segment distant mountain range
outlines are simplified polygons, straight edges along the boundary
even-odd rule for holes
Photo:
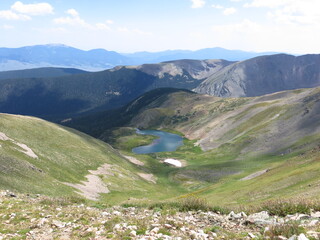
[[[156,63],[181,59],[193,59],[197,60],[208,59],[223,59],[231,61],[240,61],[258,56],[275,54],[272,52],[266,52],[262,53],[248,52],[236,50],[229,50],[221,48],[214,48],[202,49],[197,51],[181,50],[174,50],[158,52],[140,52],[127,54],[127,53],[122,54],[113,51],[109,51],[102,49],[95,49],[86,51],[60,44],[50,44],[48,45],[41,45],[29,46],[18,48],[0,48],[0,71],[16,70],[47,67],[54,67],[75,68],[90,71],[99,71],[112,68],[119,65],[139,65],[147,63]]]
[[[268,56],[263,56],[239,62],[234,62],[223,60],[184,60],[170,61],[157,64],[148,64],[133,66],[120,66],[100,72],[84,72],[72,69],[61,69],[47,68],[10,72],[4,72],[0,74],[0,112],[37,116],[57,121],[76,116],[88,114],[104,110],[117,108],[123,106],[137,97],[150,90],[164,87],[192,90],[196,92],[222,97],[242,97],[259,96],[280,91],[320,86],[320,55],[306,55],[297,57],[289,55],[280,54]]]

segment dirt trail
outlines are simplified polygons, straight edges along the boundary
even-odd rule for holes
[[[109,171],[112,165],[106,164],[104,164],[96,170],[89,170],[90,174],[86,176],[87,180],[88,181],[82,181],[82,182],[78,184],[68,183],[64,183],[64,184],[75,188],[79,190],[79,194],[87,198],[88,199],[96,201],[100,197],[100,193],[108,193],[110,192],[108,188],[101,179],[98,175],[114,175]]]
[[[136,158],[131,156],[123,155],[121,155],[130,161],[132,163],[136,165],[143,166],[144,166],[144,163],[140,161]]]
[[[259,176],[260,176],[265,173],[271,170],[269,169],[264,169],[266,170],[259,171],[249,175],[239,180],[242,180],[240,181],[250,180]]]
[[[10,138],[5,134],[1,132],[0,133],[0,140],[3,141],[11,141],[11,142],[19,147],[19,149],[15,149],[23,153],[32,158],[38,158],[38,156],[34,153],[32,149],[27,146],[26,144],[20,143],[16,141],[15,140]]]
[[[156,177],[152,174],[142,173],[138,173],[139,176],[144,179],[155,184],[156,184]]]

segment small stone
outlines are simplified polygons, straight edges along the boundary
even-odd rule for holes
[[[312,218],[320,218],[320,211],[316,211],[318,212],[312,212],[311,215]]]
[[[283,236],[278,236],[277,239],[282,240],[286,240],[289,239]]]
[[[232,211],[231,211],[228,216],[229,221],[230,220],[237,219],[241,219],[242,218],[242,214],[240,213],[237,214]]]
[[[133,230],[130,232],[130,236],[135,237],[137,234],[135,230]]]
[[[317,219],[311,221],[306,225],[313,227],[311,226],[315,226],[319,224],[319,220],[315,220]]]
[[[160,227],[162,225],[160,224],[151,224],[151,227]]]
[[[211,232],[210,235],[214,238],[216,238],[218,236],[217,233]]]
[[[302,220],[309,219],[312,217],[306,214],[299,214],[298,216],[298,220]]]
[[[320,239],[320,232],[310,231],[309,232],[308,230],[307,235],[314,238],[315,239]]]
[[[242,212],[240,213],[243,218],[247,218],[247,214],[244,212]]]
[[[14,198],[18,197],[17,196],[17,195],[11,192],[7,193],[7,196]]]
[[[253,233],[249,232],[248,235],[249,237],[253,239],[253,238],[257,238],[256,237]]]
[[[302,233],[298,236],[298,240],[310,240]]]
[[[123,224],[116,224],[113,229],[116,230],[121,230],[123,228]]]
[[[127,227],[127,229],[132,230],[137,230],[137,226],[133,225],[131,225]]]
[[[287,240],[297,240],[297,236],[296,235],[294,235],[292,236]]]
[[[248,223],[258,225],[267,225],[272,224],[272,221],[268,219],[271,217],[269,216],[268,212],[264,211],[262,211],[262,212],[249,215],[247,219],[246,218],[246,223]]]
[[[64,228],[65,227],[65,223],[62,222],[57,220],[53,220],[52,222],[52,226],[59,228]]]
[[[111,214],[107,212],[103,212],[102,211],[101,216],[106,217],[106,216],[110,216]]]
[[[111,214],[118,216],[122,215],[121,214],[121,212],[117,211],[113,211],[113,213]]]
[[[150,232],[154,233],[158,233],[160,229],[158,227],[154,227],[156,228],[153,228]]]
[[[170,229],[172,228],[172,225],[168,224],[164,224],[165,228]]]
[[[41,218],[43,219],[40,219],[37,225],[39,227],[41,227],[45,225],[48,221],[46,218]]]

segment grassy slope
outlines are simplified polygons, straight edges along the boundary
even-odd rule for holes
[[[100,137],[119,149],[122,154],[133,156],[144,162],[145,166],[136,166],[123,158],[107,144],[81,133],[36,118],[8,115],[0,115],[0,131],[16,141],[27,144],[40,158],[33,159],[18,151],[13,143],[0,140],[1,150],[0,188],[7,188],[25,192],[37,192],[55,196],[74,194],[73,190],[60,182],[81,182],[90,169],[96,169],[104,163],[112,164],[112,175],[100,176],[112,192],[108,194],[103,194],[101,200],[108,203],[158,201],[193,195],[206,197],[212,205],[254,204],[266,200],[281,197],[287,198],[301,196],[311,198],[319,196],[320,172],[319,148],[320,144],[319,121],[319,101],[320,89],[309,89],[275,94],[258,98],[224,99],[198,95],[183,91],[152,94],[153,100],[145,104],[135,101],[135,112],[130,111],[129,127],[105,131]],[[186,136],[183,146],[174,152],[138,155],[132,153],[130,148],[150,142],[154,138],[136,135],[133,127],[160,128],[180,133]],[[164,165],[159,161],[166,158],[176,158],[184,161],[188,165],[180,169]],[[153,184],[142,179],[137,173],[152,173],[157,179],[157,184]],[[244,177],[263,169],[271,169],[266,173],[251,180],[239,181]],[[97,129],[104,129],[100,124]]]
[[[62,182],[78,183],[84,180],[86,175],[89,174],[88,170],[93,170],[106,163],[112,165],[111,169],[112,175],[104,175],[101,177],[112,193],[102,195],[103,200],[109,203],[115,203],[126,200],[130,197],[135,197],[139,198],[148,197],[152,194],[152,198],[159,199],[167,198],[177,192],[184,193],[178,187],[169,185],[167,180],[158,179],[164,184],[152,184],[139,177],[136,173],[141,172],[143,173],[145,169],[139,169],[121,156],[107,144],[77,131],[65,128],[60,126],[37,118],[14,115],[0,114],[0,132],[4,133],[10,138],[17,142],[25,144],[32,149],[39,158],[34,159],[19,151],[19,147],[10,141],[0,141],[1,146],[0,151],[0,188],[13,190],[26,193],[39,193],[53,196],[74,195],[74,189],[63,184]]]
[[[156,175],[167,175],[168,179],[175,182],[188,189],[189,193],[183,196],[194,194],[208,198],[212,204],[226,205],[239,204],[253,204],[266,200],[282,197],[288,198],[295,197],[315,198],[320,196],[319,186],[320,182],[320,154],[319,150],[320,142],[320,109],[319,104],[320,88],[278,93],[257,98],[223,99],[196,95],[184,92],[179,92],[167,95],[142,108],[129,124],[134,127],[171,129],[182,133],[191,140],[185,139],[185,145],[175,152],[144,155],[135,155],[130,152],[131,147],[144,144],[145,140],[133,134],[123,133],[121,129],[116,129],[116,139],[111,143],[126,153],[137,157],[146,163],[150,171]],[[182,169],[168,168],[162,169],[159,160],[170,157],[183,160],[188,164]],[[240,179],[258,171],[270,169],[267,173],[250,180],[240,181]],[[130,147],[123,145],[124,141],[130,141]],[[195,145],[200,144],[205,151]]]

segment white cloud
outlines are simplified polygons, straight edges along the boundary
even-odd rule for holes
[[[67,16],[69,17],[64,17],[53,19],[54,23],[63,25],[80,26],[85,27],[89,27],[89,24],[84,21],[84,20],[79,17],[71,17]]]
[[[3,25],[2,24],[1,28],[7,30],[14,29],[14,26],[10,25],[5,25],[7,24]]]
[[[205,4],[206,2],[203,0],[191,0],[192,4],[191,8],[192,7],[193,8],[202,8]]]
[[[120,32],[129,32],[129,29],[126,27],[119,27],[118,30]]]
[[[96,23],[95,25],[98,30],[111,30],[111,27],[104,23]]]
[[[219,9],[223,9],[225,8],[221,5],[216,5],[215,4],[211,5],[213,8]]]
[[[25,21],[27,20],[31,20],[31,17],[28,16],[23,14],[18,14],[10,10],[2,10],[4,11],[0,11],[0,18],[8,20],[21,20]]]
[[[111,26],[110,25],[114,24],[114,21],[110,20],[107,20],[103,23],[96,23],[95,26],[98,30],[112,30]]]
[[[66,11],[68,14],[74,17],[80,16],[79,15],[79,13],[74,9],[70,9]]]
[[[54,23],[60,25],[67,25],[75,27],[79,27],[86,28],[92,30],[111,30],[111,29],[110,25],[114,23],[112,20],[106,20],[105,22],[101,23],[90,24],[80,17],[80,14],[74,9],[68,9],[66,12],[69,16],[57,18],[56,17],[53,21]]]
[[[11,6],[11,8],[12,10],[18,13],[35,16],[53,14],[53,8],[49,3],[45,3],[27,4],[23,4],[22,2],[18,1]]]
[[[272,51],[298,53],[302,54],[320,52],[320,48],[318,43],[320,38],[320,26],[302,25],[288,25],[261,23],[257,23],[247,19],[235,24],[228,24],[216,25],[212,27],[211,37],[215,39],[215,45],[221,46],[232,49],[239,49],[253,51]]]
[[[227,16],[230,15],[231,15],[237,12],[237,9],[236,9],[232,7],[230,8],[226,8],[223,12],[223,14]]]
[[[267,15],[271,18],[281,23],[290,24],[301,24],[318,25],[320,21],[320,0],[280,0],[282,1],[276,0],[253,0],[252,2],[244,5],[246,7],[251,7],[268,8],[270,9]]]
[[[214,7],[213,8],[222,10],[223,15],[228,16],[236,13],[237,11],[237,9],[233,7],[227,8],[221,5],[214,5],[216,4],[210,6]]]
[[[252,0],[252,2],[251,3],[247,3],[243,6],[248,7],[266,7],[273,8],[285,5],[291,2],[294,2],[298,0],[295,0],[262,0]],[[304,0],[304,2],[308,1],[309,0]]]
[[[86,22],[86,21],[81,18],[80,17],[78,12],[74,9],[70,9],[65,12],[71,16],[56,18],[53,21],[55,24],[66,25],[82,27],[90,28],[92,26]]]
[[[114,21],[112,20],[107,20],[106,23],[112,25],[110,24],[114,24]]]

